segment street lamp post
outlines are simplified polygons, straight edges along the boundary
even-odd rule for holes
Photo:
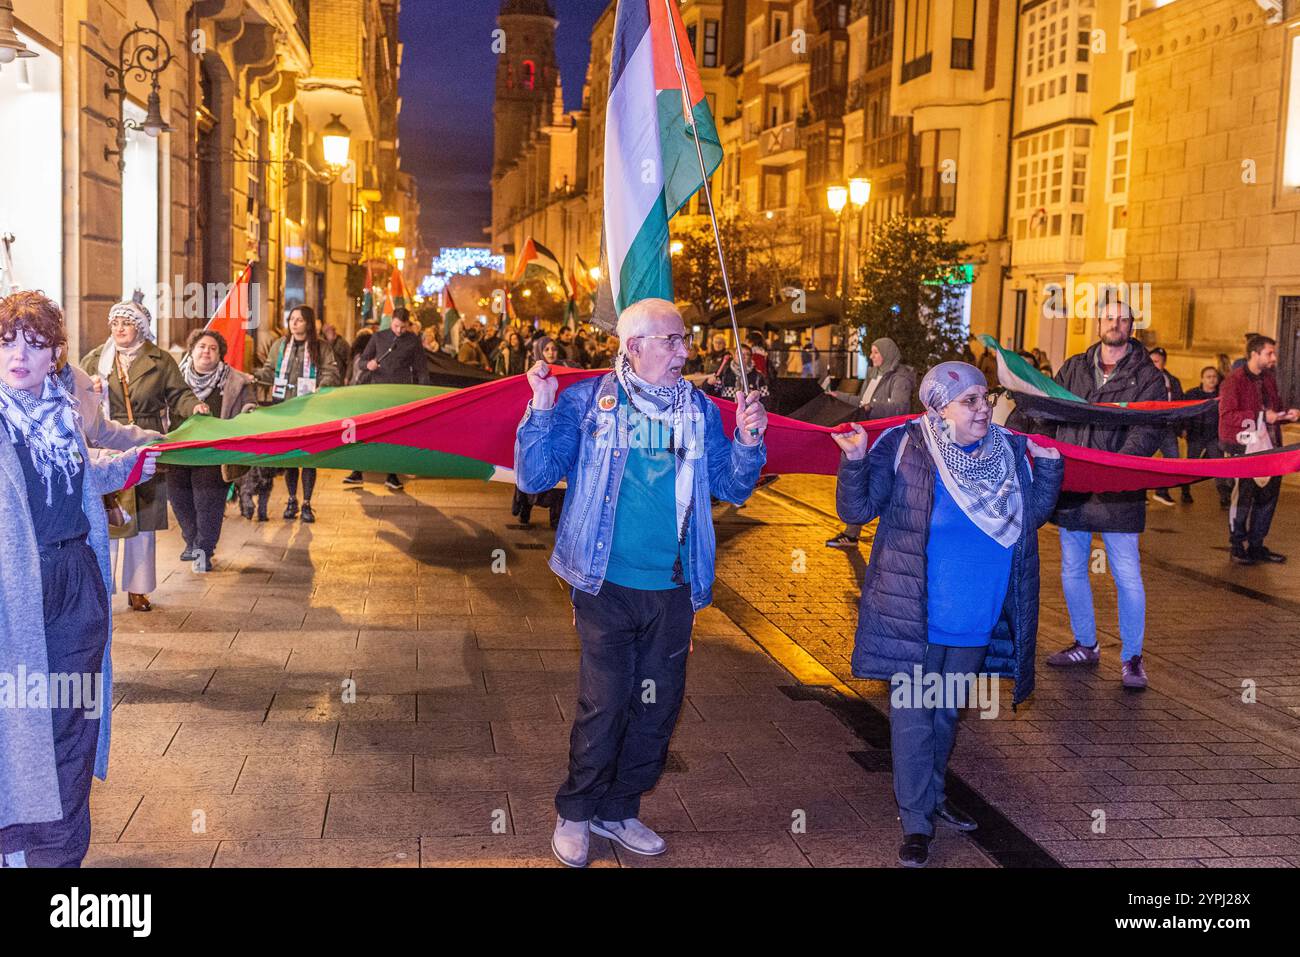
[[[156,30],[138,25],[123,37],[119,45],[117,64],[105,66],[110,81],[104,84],[104,96],[117,102],[117,114],[106,119],[109,128],[115,130],[114,148],[106,145],[103,150],[106,161],[116,155],[119,172],[125,171],[125,154],[128,130],[140,130],[153,138],[172,130],[161,115],[161,108],[159,76],[174,59],[166,38]],[[145,119],[141,123],[124,116],[127,79],[133,76],[151,83]]]
[[[848,185],[834,184],[827,187],[827,205],[837,217],[840,250],[841,278],[840,283],[841,317],[845,330],[845,372],[849,377],[853,374],[852,360],[848,348],[848,304],[851,280],[848,259],[848,234],[844,222],[844,211],[851,205],[855,213],[859,213],[869,200],[871,185],[870,180],[860,176],[853,176]]]

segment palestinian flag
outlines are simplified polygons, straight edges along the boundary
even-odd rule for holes
[[[362,322],[370,321],[374,313],[374,294],[373,273],[371,261],[366,262],[366,275],[363,290],[361,313]]]
[[[709,176],[720,164],[723,153],[689,41],[674,0],[619,0],[613,38],[605,142],[604,228],[614,306],[618,313],[636,301],[652,297],[673,300],[668,221],[704,185],[693,132],[698,134]]]
[[[529,237],[519,255],[514,276],[512,282],[516,283],[531,275],[541,272],[553,274],[560,279],[561,287],[567,292],[563,269],[557,257],[546,247]]]
[[[992,336],[980,335],[979,341],[996,352],[999,383],[1013,395],[1018,409],[1031,418],[1047,421],[1070,422],[1088,422],[1101,426],[1171,425],[1191,419],[1217,408],[1217,398],[1200,401],[1150,401],[1119,403],[1091,403],[1071,392],[1038,370],[1021,356],[1000,346]]]
[[[381,329],[390,328],[393,312],[397,308],[405,306],[407,296],[403,280],[400,271],[394,266],[390,272],[386,296],[380,324]]]
[[[443,288],[443,294],[445,299],[443,321],[443,334],[442,341],[450,344],[453,328],[461,317],[456,307],[452,295],[450,283]]]
[[[249,262],[204,327],[219,333],[227,343],[226,363],[233,368],[248,373],[248,358],[245,354],[246,334],[250,317],[250,299],[252,262]]]
[[[338,468],[444,477],[505,478],[513,465],[516,430],[532,392],[525,375],[518,375],[458,390],[420,386],[373,385],[330,388],[229,419],[194,416],[156,445],[164,451],[161,462],[188,465],[241,464],[266,466]],[[1098,451],[1035,436],[1037,443],[1059,449],[1066,462],[1064,490],[1078,492],[1127,491],[1175,486],[1210,478],[1257,478],[1300,471],[1300,446],[1226,459],[1156,459]],[[842,454],[829,433],[848,430],[849,426],[827,427],[770,414],[765,473],[836,474]],[[560,389],[607,371],[553,367]],[[888,428],[908,422],[913,415],[861,422],[873,441]],[[725,434],[735,432],[735,403],[715,397]],[[144,455],[139,455],[127,488],[139,481]]]

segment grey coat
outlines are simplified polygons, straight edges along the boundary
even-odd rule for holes
[[[0,500],[6,501],[6,520],[0,523],[0,671],[16,676],[20,665],[30,674],[48,674],[40,566],[22,466],[13,446],[5,435],[0,438]],[[58,820],[62,815],[50,710],[5,708],[0,713],[0,826]],[[107,520],[101,496],[120,489],[128,478],[137,455],[100,452],[91,458],[82,437],[79,448],[86,466],[81,505],[90,525],[89,542],[97,558],[106,593],[112,593]],[[94,773],[103,780],[107,772],[112,694],[111,620],[103,659],[102,710]]]

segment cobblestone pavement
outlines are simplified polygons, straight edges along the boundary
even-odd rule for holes
[[[1152,684],[1144,693],[1125,692],[1120,685],[1113,581],[1105,574],[1096,576],[1097,614],[1104,660],[1097,670],[1063,671],[1044,666],[1043,657],[1072,641],[1059,582],[1059,545],[1053,525],[1039,532],[1043,557],[1037,691],[1012,714],[1006,687],[997,720],[966,720],[951,765],[959,777],[1057,861],[1069,866],[1296,866],[1300,861],[1300,590],[1293,565],[1241,568],[1227,561],[1226,520],[1212,489],[1201,483],[1193,506],[1151,506],[1142,545],[1148,612],[1144,657]],[[884,709],[883,684],[853,680],[849,668],[860,577],[870,550],[868,528],[860,551],[841,552],[822,545],[840,526],[834,515],[834,480],[822,477],[786,476],[743,508],[721,515],[719,575],[745,602],[846,685]],[[1268,543],[1300,562],[1300,492],[1286,486]]]
[[[198,575],[176,558],[182,547],[175,529],[159,535],[159,585],[150,614],[129,612],[116,595],[114,735],[109,778],[92,789],[93,835],[89,866],[441,866],[498,864],[558,867],[549,850],[554,790],[564,775],[579,653],[566,592],[545,566],[553,533],[508,526],[511,487],[490,483],[413,480],[398,494],[372,481],[361,490],[340,487],[341,473],[322,472],[316,493],[317,524],[244,522],[231,508],[212,574]],[[671,851],[661,858],[639,858],[593,838],[595,866],[777,866],[894,865],[898,836],[886,753],[854,732],[815,688],[807,689],[723,612],[711,607],[697,617],[686,704],[674,737],[668,771],[642,807],[645,820],[668,836]],[[994,860],[964,836],[942,831],[931,858],[937,866],[989,867]],[[800,519],[765,535],[807,534],[814,526]],[[343,703],[348,679],[355,683],[355,702]]]

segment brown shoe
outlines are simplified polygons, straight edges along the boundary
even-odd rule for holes
[[[135,611],[147,612],[152,610],[152,606],[147,595],[135,593],[128,593],[129,604],[131,609]]]

